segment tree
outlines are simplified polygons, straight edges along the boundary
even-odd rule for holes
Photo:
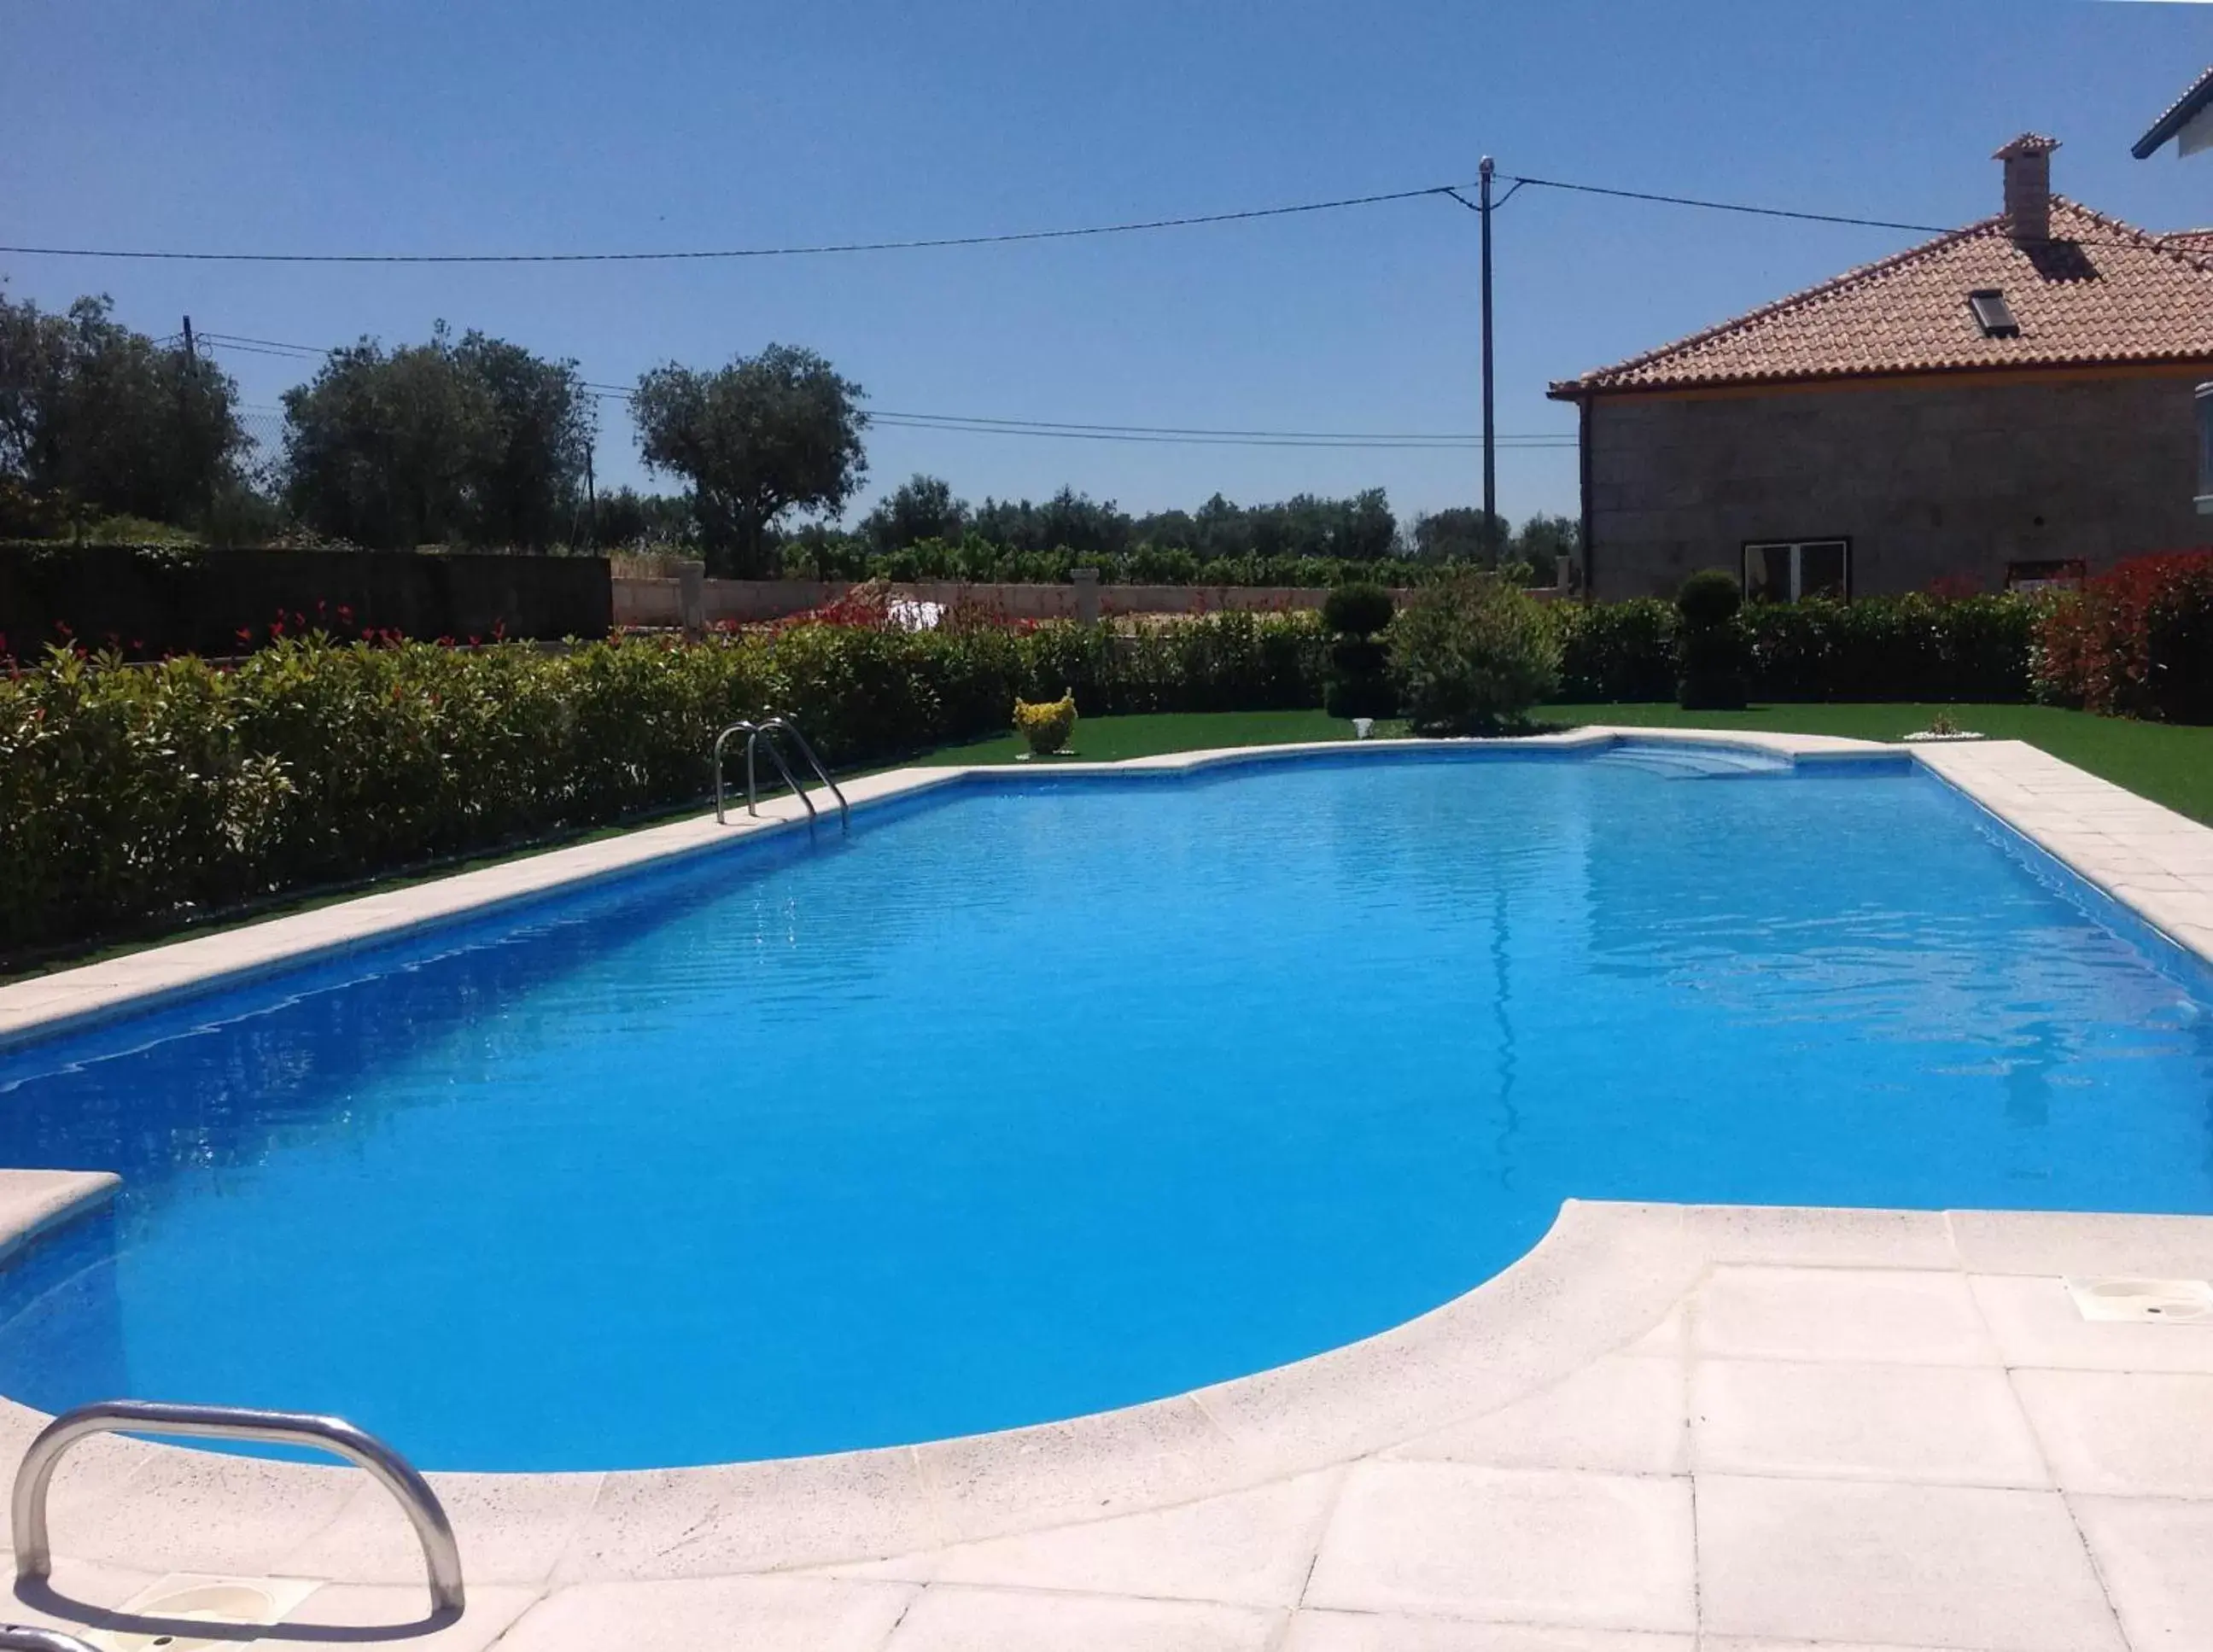
[[[1398,530],[1383,490],[1373,489],[1342,500],[1304,494],[1280,503],[1241,508],[1217,492],[1194,513],[1174,510],[1150,515],[1135,523],[1136,538],[1157,546],[1185,548],[1202,560],[1248,556],[1335,558],[1367,562],[1389,555]]]
[[[839,376],[823,357],[802,348],[774,344],[709,373],[670,363],[640,377],[631,405],[647,466],[684,477],[692,485],[693,508],[711,573],[759,576],[774,571],[776,527],[794,509],[834,514],[850,499],[866,473],[861,387]]]
[[[646,548],[683,545],[692,541],[696,534],[689,499],[678,496],[642,493],[626,485],[596,496],[591,542],[602,549]]]
[[[918,472],[875,506],[861,521],[859,531],[873,552],[887,552],[900,550],[928,539],[950,542],[960,539],[967,525],[970,508],[966,501],[954,497],[948,481]]]
[[[479,435],[463,530],[473,543],[540,549],[573,536],[596,424],[595,401],[584,391],[575,361],[552,362],[537,357],[523,347],[470,331],[453,352],[454,369],[464,381],[480,386],[489,415],[489,427]]]
[[[989,498],[973,515],[972,527],[983,539],[1018,551],[1039,552],[1064,548],[1082,557],[1097,558],[1121,552],[1131,543],[1133,522],[1113,501],[1097,501],[1065,485],[1044,503]]]
[[[331,354],[311,382],[286,393],[285,495],[302,522],[322,534],[384,549],[446,542],[540,549],[568,537],[577,517],[594,425],[594,408],[573,361],[551,362],[472,330],[454,344],[441,321],[429,343],[387,351],[371,338]]]
[[[1503,516],[1490,517],[1487,533],[1485,513],[1479,507],[1454,507],[1418,515],[1412,525],[1413,555],[1419,560],[1432,562],[1470,562],[1493,564],[1509,550],[1512,538],[1509,526]]]
[[[1552,576],[1558,556],[1576,557],[1580,546],[1580,522],[1565,515],[1539,514],[1531,516],[1521,527],[1513,543],[1514,556],[1533,568],[1541,576]]]
[[[11,483],[10,495],[62,516],[131,515],[175,525],[199,525],[223,493],[243,486],[241,460],[249,444],[235,413],[236,387],[213,363],[158,344],[113,320],[113,302],[105,296],[80,298],[62,315],[0,296],[0,476]]]

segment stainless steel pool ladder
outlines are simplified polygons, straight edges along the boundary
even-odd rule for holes
[[[458,1618],[466,1606],[459,1548],[450,1523],[435,1493],[413,1466],[385,1442],[340,1417],[250,1409],[123,1400],[91,1404],[59,1415],[32,1442],[16,1472],[10,1503],[18,1582],[42,1582],[51,1576],[52,1558],[46,1506],[52,1479],[61,1458],[75,1443],[96,1434],[127,1432],[240,1440],[319,1448],[350,1460],[379,1480],[400,1504],[422,1545],[434,1613]],[[65,1638],[58,1642],[0,1640],[0,1649],[17,1645],[39,1652],[76,1652],[76,1644]]]
[[[58,1631],[31,1625],[0,1624],[0,1652],[94,1652],[88,1643],[74,1636]]]
[[[787,786],[805,806],[811,829],[820,812],[785,760],[776,736],[787,734],[818,779],[831,792],[839,809],[841,830],[850,832],[850,808],[845,796],[789,714],[775,714],[757,723],[742,721],[729,725],[717,735],[713,752],[716,812],[718,824],[725,821],[722,756],[724,746],[733,735],[746,733],[747,813],[758,816],[756,753],[765,747]]]

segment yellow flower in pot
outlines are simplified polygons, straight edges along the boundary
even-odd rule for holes
[[[1072,691],[1064,690],[1063,697],[1055,702],[1031,703],[1017,698],[1015,703],[1014,714],[1015,726],[1031,750],[1021,756],[1056,754],[1063,751],[1078,716]]]

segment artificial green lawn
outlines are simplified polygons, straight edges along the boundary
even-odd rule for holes
[[[1939,710],[1948,712],[1963,728],[2030,742],[2076,765],[2200,820],[2213,822],[2213,728],[2137,722],[2040,706],[2010,704],[1815,704],[1760,705],[1741,712],[1686,712],[1668,704],[1549,705],[1535,713],[1536,722],[1553,728],[1599,722],[1655,727],[1685,726],[1819,734],[1889,741],[1928,727]],[[1183,750],[1351,738],[1350,724],[1314,710],[1277,712],[1137,715],[1082,719],[1070,740],[1069,760],[1109,761]],[[1009,763],[1024,748],[1010,736],[942,749],[919,760],[932,764]]]
[[[1354,732],[1349,721],[1331,718],[1319,710],[1232,713],[1172,713],[1080,718],[1061,761],[1114,761],[1167,753],[1242,746],[1352,739]],[[1027,747],[1012,733],[978,742],[941,748],[915,761],[933,765],[1006,763],[1015,761]]]

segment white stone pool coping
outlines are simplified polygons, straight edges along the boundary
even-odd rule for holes
[[[320,1579],[278,1645],[359,1637],[330,1625],[381,1625],[426,1648],[950,1647],[1575,1649],[1592,1652],[1762,1652],[1792,1646],[2065,1649],[2213,1643],[2213,1325],[2088,1325],[2067,1299],[2063,1274],[2213,1278],[2213,1219],[1568,1204],[1544,1242],[1511,1269],[1430,1314],[1345,1349],[1169,1399],[1033,1429],[823,1458],[613,1474],[432,1476],[460,1533],[472,1603],[459,1624],[427,1624],[412,1539],[381,1490],[350,1472],[105,1438],[74,1453],[55,1485],[56,1594],[22,1594],[0,1614],[82,1628],[168,1574]],[[796,829],[789,801],[758,822],[688,820],[0,988],[0,1033],[20,1039],[767,831]],[[1918,761],[2183,945],[2213,958],[2213,832],[2015,741],[1914,748]],[[1899,758],[1902,748],[1819,737],[1618,728],[1539,738],[1547,747],[1712,741],[1812,763]],[[0,1247],[108,1196],[112,1176],[0,1173]],[[1383,743],[1245,749],[1019,772],[1022,779],[1405,749]],[[964,779],[961,769],[898,770],[847,787],[857,808]],[[44,1417],[0,1400],[0,1466],[13,1462]]]

